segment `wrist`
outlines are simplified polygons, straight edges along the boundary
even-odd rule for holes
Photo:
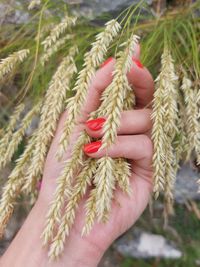
[[[18,267],[25,266],[34,267],[38,266],[45,267],[60,267],[64,266],[73,267],[96,267],[98,263],[103,255],[104,251],[93,244],[85,237],[81,237],[81,234],[74,229],[72,229],[71,233],[66,243],[63,253],[59,259],[54,262],[49,262],[48,256],[48,252],[47,248],[42,247],[42,241],[40,237],[44,227],[46,212],[47,214],[48,206],[39,200],[38,200],[29,215],[24,224],[13,241],[8,249],[2,257],[0,262],[3,266],[8,267],[13,266]]]

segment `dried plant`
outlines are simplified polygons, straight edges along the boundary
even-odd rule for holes
[[[4,152],[0,157],[0,169],[1,169],[6,166],[7,163],[11,161],[12,157],[17,149],[19,144],[20,144],[24,136],[26,131],[30,125],[34,116],[38,113],[39,113],[40,107],[41,104],[39,103],[30,110],[23,119],[19,128],[15,133],[14,132],[10,138],[10,141],[5,148]],[[4,140],[1,141],[4,142]],[[13,118],[14,119],[15,115]]]
[[[4,233],[5,228],[13,212],[17,197],[20,195],[22,186],[24,182],[25,172],[30,162],[32,154],[35,144],[35,134],[29,141],[23,153],[20,157],[16,162],[16,166],[15,167],[9,176],[8,179],[7,183],[5,184],[0,202],[0,237],[2,237]]]
[[[45,53],[42,56],[40,60],[41,64],[43,65],[48,61],[50,57],[58,51],[66,42],[68,40],[72,39],[73,35],[69,34],[67,34],[67,35],[62,38],[61,38],[53,44],[50,48],[46,49]]]
[[[95,199],[93,196],[88,203],[87,201],[86,209],[96,206],[95,214],[91,218],[90,214],[86,211],[86,224],[83,230],[83,234],[88,232],[97,217],[101,221],[106,222],[109,214],[112,200],[114,195],[114,191],[116,182],[122,187],[124,191],[129,192],[131,190],[127,188],[130,171],[128,163],[121,159],[115,160],[109,157],[104,157],[96,161],[92,160],[86,160],[87,166],[83,168],[75,182],[75,186],[73,187],[70,195],[64,188],[70,189],[74,172],[72,172],[73,168],[66,166],[65,168],[68,172],[63,172],[61,177],[58,180],[59,189],[54,200],[51,211],[48,215],[48,219],[46,223],[46,228],[43,234],[45,244],[53,239],[53,242],[50,247],[49,256],[52,259],[57,258],[63,250],[65,240],[74,221],[75,217],[75,209],[78,204],[79,198],[81,198],[86,191],[89,181],[86,179],[85,183],[79,183],[79,177],[86,177],[90,180],[92,179],[92,175],[94,175],[93,182],[95,189]],[[133,36],[121,47],[125,47],[124,51],[119,52],[117,58],[116,69],[115,67],[113,82],[106,88],[105,95],[107,96],[102,103],[103,108],[115,90],[113,101],[110,106],[119,111],[116,111],[114,119],[119,122],[120,113],[123,109],[127,94],[129,94],[131,98],[133,95],[128,93],[133,90],[129,86],[126,74],[130,70],[132,62],[132,57],[136,43],[137,45],[138,36]],[[52,237],[56,219],[61,217],[61,211],[65,201],[64,196],[65,196],[67,203],[64,215],[61,219],[61,223],[58,228],[58,231],[54,238]],[[123,167],[122,171],[124,171],[123,176],[119,178],[120,173],[115,174],[117,164]],[[115,125],[113,127],[114,136],[116,137],[116,133],[117,129]],[[106,111],[105,115],[110,115],[110,107]],[[76,171],[77,165],[77,160],[73,166]],[[102,110],[100,107],[96,115],[100,114]],[[70,160],[72,161],[74,155],[77,157],[73,152]],[[61,201],[58,198],[63,194]],[[89,164],[93,165],[88,169]],[[64,182],[64,177],[68,178]],[[82,133],[80,137],[85,136]],[[117,105],[120,101],[121,105]],[[77,151],[80,150],[80,146]],[[79,193],[77,195],[77,189]],[[116,181],[116,176],[118,180]],[[91,203],[92,201],[96,203]]]
[[[49,35],[42,43],[43,46],[45,51],[57,42],[61,35],[65,33],[66,30],[70,27],[75,25],[77,19],[74,17],[69,17],[68,15],[64,17],[62,21],[51,30]]]
[[[18,120],[19,122],[20,116],[21,114],[24,109],[25,105],[22,103],[23,104],[19,104],[15,109],[13,113],[10,117],[10,120],[5,130],[3,130],[4,135],[3,136],[1,140],[0,138],[0,154],[2,157],[5,153],[10,140],[12,138],[13,132],[15,129],[17,125]]]
[[[32,162],[27,172],[26,181],[24,188],[25,189],[31,192],[37,183],[40,178],[42,174],[45,161],[47,153],[56,129],[58,120],[63,110],[64,104],[65,99],[66,101],[66,94],[69,89],[70,83],[73,76],[77,69],[76,68],[73,58],[77,51],[77,47],[73,47],[69,52],[69,55],[65,58],[64,58],[53,77],[49,87],[46,93],[45,99],[41,111],[41,117],[37,132],[35,148],[33,154]]]
[[[27,49],[22,50],[17,52],[15,52],[7,57],[8,58],[2,59],[1,58],[0,65],[0,81],[2,81],[5,77],[8,74],[13,70],[18,63],[23,62],[26,57],[28,56],[29,52],[29,50]]]
[[[114,20],[110,20],[106,25],[105,30],[101,33],[97,35],[96,40],[92,45],[91,50],[85,54],[84,59],[84,65],[83,63],[84,68],[80,71],[76,82],[74,88],[71,90],[76,91],[76,94],[72,100],[68,102],[66,109],[68,110],[68,117],[65,123],[64,130],[60,142],[60,147],[57,156],[61,158],[69,142],[70,133],[71,134],[80,113],[87,94],[88,88],[90,84],[91,80],[95,73],[96,68],[102,63],[108,48],[112,41],[117,35],[120,29],[120,26],[118,22]]]
[[[197,101],[198,101],[197,95],[197,91],[194,87],[193,89],[193,84],[191,80],[184,76],[182,82],[181,90],[182,89],[183,90],[185,103],[186,119],[186,132],[188,140],[189,146],[188,150],[190,153],[194,150],[196,154],[197,158],[197,162],[199,166],[200,162],[200,133],[199,116],[199,112],[198,105]]]
[[[121,29],[121,25],[115,20],[109,21],[103,31],[97,34],[95,41],[91,43],[94,34],[87,35],[92,48],[88,51],[88,46],[82,47],[80,44],[80,55],[76,57],[78,50],[74,44],[78,39],[74,39],[73,26],[79,27],[75,17],[66,16],[63,20],[46,31],[44,26],[39,24],[34,67],[31,78],[40,70],[43,76],[46,67],[45,77],[49,72],[50,83],[41,101],[37,104],[23,117],[24,104],[20,104],[15,110],[8,125],[2,132],[2,137],[0,141],[0,168],[4,167],[12,158],[23,138],[35,114],[39,113],[39,123],[36,129],[28,140],[24,151],[17,161],[3,189],[0,205],[0,235],[2,235],[11,216],[18,196],[25,193],[32,197],[36,192],[36,186],[42,177],[45,160],[61,114],[66,108],[67,116],[56,156],[60,161],[67,150],[69,154],[62,171],[57,179],[55,192],[47,214],[42,237],[44,245],[48,246],[50,259],[54,260],[63,252],[66,239],[75,222],[76,214],[80,201],[85,201],[85,222],[82,232],[82,236],[88,234],[96,221],[107,222],[115,192],[118,188],[128,195],[132,194],[130,184],[131,166],[127,159],[121,158],[112,159],[108,155],[99,159],[87,158],[82,149],[83,145],[93,140],[89,137],[85,131],[81,131],[75,140],[71,137],[79,120],[91,82],[98,68],[104,60],[107,53],[115,53],[116,60],[112,81],[102,94],[100,107],[91,114],[87,114],[89,118],[105,117],[106,121],[103,126],[102,149],[107,150],[116,140],[119,125],[122,111],[132,109],[136,103],[134,93],[128,81],[127,75],[132,65],[132,58],[135,46],[139,39],[129,27],[129,31],[125,31],[130,19],[125,22],[123,30],[119,38],[114,42]],[[143,47],[145,55],[143,59],[151,63],[151,59],[158,58],[159,52],[154,54],[150,51],[157,41],[157,35],[161,43],[159,47],[164,48],[161,60],[161,69],[156,81],[156,88],[154,96],[152,117],[153,123],[152,137],[154,145],[153,165],[154,169],[154,191],[156,198],[162,192],[164,196],[166,214],[173,212],[173,193],[176,174],[181,160],[191,156],[192,151],[196,152],[198,164],[200,164],[199,151],[200,147],[199,134],[199,93],[193,83],[192,77],[198,72],[199,67],[194,57],[195,70],[193,75],[187,75],[190,71],[185,71],[181,87],[181,91],[176,71],[178,64],[176,60],[176,66],[173,59],[178,53],[176,45],[172,52],[169,38],[163,38],[163,28],[156,23],[156,30]],[[21,62],[27,57],[29,50],[21,50],[0,61],[0,83]],[[51,62],[51,56],[56,55],[66,49],[67,56],[63,58],[53,77],[49,71],[47,62]],[[39,5],[41,1],[31,1],[29,6],[30,10]],[[76,67],[74,58],[78,59],[78,67],[82,66],[75,79]],[[186,31],[180,22],[176,27],[182,31]],[[180,37],[179,44],[185,47],[185,42]],[[40,50],[40,39],[45,37],[41,44],[44,48]],[[161,26],[170,27],[165,22]],[[73,40],[74,47],[69,48]],[[186,50],[185,54],[190,58]],[[36,78],[40,79],[40,73]]]
[[[29,5],[28,8],[30,10],[34,9],[34,8],[39,6],[41,4],[41,0],[32,0]]]

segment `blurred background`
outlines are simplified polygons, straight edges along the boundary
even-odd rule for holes
[[[163,220],[163,204],[162,199],[151,203],[137,224],[115,242],[107,252],[98,267],[191,267],[200,266],[200,196],[197,192],[198,187],[196,182],[199,178],[199,170],[195,162],[195,158],[191,158],[187,164],[182,164],[177,176],[175,192],[175,214],[167,220]],[[30,92],[26,94],[26,102],[30,107],[35,100],[39,98],[43,93],[58,62],[62,56],[65,46],[55,55],[44,69],[34,69],[34,75],[31,81],[26,84],[28,73],[32,67],[32,62],[35,57],[36,46],[34,37],[37,36],[38,20],[40,13],[40,6],[28,11],[28,1],[22,0],[0,0],[0,57],[4,58],[11,52],[27,47],[31,49],[31,58],[4,83],[0,85],[0,127],[5,126],[14,105],[17,101],[16,97],[25,83]],[[142,50],[142,61],[150,70],[154,76],[158,72],[163,40],[162,35],[163,27],[168,27],[172,39],[176,38],[174,50],[177,65],[186,60],[198,73],[200,62],[200,24],[199,1],[185,0],[147,0],[139,13],[131,18],[133,24],[137,20],[137,32],[144,37],[141,42]],[[69,11],[77,16],[83,23],[76,29],[81,37],[78,41],[83,51],[88,47],[94,35],[106,21],[117,16],[128,7],[141,2],[136,0],[67,0],[65,1],[52,1],[52,5],[45,11],[45,17],[43,29],[50,27],[59,21],[65,11]],[[30,208],[30,201],[26,199],[21,199],[21,205],[18,206],[6,232],[4,239],[0,241],[0,254],[2,254],[22,224]],[[13,162],[1,172],[0,186],[2,186],[13,165]],[[36,117],[26,134],[29,136],[37,123]],[[23,141],[12,161],[20,154],[24,146]],[[76,60],[81,65],[81,57]],[[184,58],[178,54],[180,49]],[[84,38],[86,33],[89,38]]]

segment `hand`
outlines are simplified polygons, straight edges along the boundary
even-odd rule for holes
[[[36,204],[24,225],[6,253],[3,258],[11,258],[14,250],[18,257],[18,262],[15,266],[25,266],[25,262],[29,263],[29,267],[36,266],[75,266],[89,266],[93,267],[97,265],[104,252],[115,239],[129,228],[138,218],[144,210],[148,203],[152,188],[152,169],[151,165],[152,157],[152,144],[149,135],[151,128],[150,109],[145,108],[151,101],[153,96],[154,84],[152,77],[146,68],[141,65],[139,61],[139,47],[137,47],[134,57],[133,67],[128,75],[128,79],[134,90],[136,97],[136,109],[122,112],[121,122],[116,143],[109,148],[108,155],[112,157],[124,157],[130,160],[132,168],[131,182],[132,192],[130,197],[117,189],[115,196],[116,201],[113,204],[109,220],[106,224],[96,223],[88,236],[81,238],[81,232],[84,222],[84,199],[80,204],[75,223],[67,240],[63,255],[60,260],[55,263],[48,263],[47,252],[41,245],[42,241],[39,238],[43,229],[46,215],[56,187],[56,179],[59,175],[63,167],[64,161],[70,157],[70,146],[66,153],[62,162],[58,162],[55,156],[67,113],[64,113],[60,120],[56,134],[48,154],[45,167],[42,185],[39,197]],[[80,130],[85,129],[90,136],[101,138],[102,134],[101,130],[95,131],[88,127],[86,123],[89,113],[97,109],[100,104],[100,96],[104,89],[109,85],[112,80],[112,72],[114,68],[115,60],[111,59],[108,63],[98,70],[95,77],[92,81],[88,94],[86,103],[83,108],[79,122],[71,137],[71,147],[76,140]],[[86,144],[84,151],[89,157],[98,158],[105,155],[105,151],[102,150],[90,153]],[[22,253],[20,250],[20,246],[27,237],[30,227],[32,227],[34,237],[30,237]],[[34,243],[36,247],[35,256],[35,260],[26,260],[26,255],[31,254],[28,248],[33,246]],[[35,262],[40,263],[40,265],[34,265]]]

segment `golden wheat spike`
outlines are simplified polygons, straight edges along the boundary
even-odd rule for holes
[[[8,58],[2,59],[0,61],[0,82],[4,79],[6,75],[10,73],[15,67],[17,64],[23,62],[24,60],[28,55],[30,51],[28,49],[24,49],[17,52],[15,52],[7,57]]]
[[[40,122],[38,128],[36,140],[36,144],[31,164],[27,172],[26,183],[23,190],[31,192],[37,183],[40,178],[42,174],[47,153],[53,137],[55,133],[58,121],[62,112],[64,107],[64,102],[66,98],[66,93],[69,89],[70,84],[73,76],[76,71],[76,67],[73,60],[73,56],[77,50],[72,48],[68,56],[64,58],[53,77],[49,87],[47,91],[41,110],[41,115]]]
[[[60,140],[58,155],[58,158],[61,158],[63,151],[65,151],[69,143],[70,136],[73,130],[79,115],[80,115],[81,109],[85,101],[88,90],[91,80],[95,73],[96,69],[103,61],[106,53],[109,46],[117,35],[120,29],[120,26],[118,22],[114,20],[112,20],[106,23],[106,27],[104,31],[97,35],[96,40],[92,45],[91,50],[85,54],[84,59],[84,65],[83,63],[84,68],[80,71],[76,82],[74,87],[72,90],[76,91],[76,94],[71,102],[68,102],[66,109],[68,110],[68,118],[67,118],[64,126],[64,130]]]
[[[96,168],[95,160],[93,159],[89,159],[84,162],[84,166],[82,170],[78,176],[76,178],[75,182],[75,186],[73,187],[71,195],[68,200],[66,206],[63,217],[61,219],[56,236],[54,238],[52,243],[50,247],[49,254],[50,259],[54,260],[55,259],[63,252],[64,245],[66,238],[69,234],[70,229],[72,226],[75,220],[75,212],[80,200],[86,192],[88,185],[90,185],[94,172]]]
[[[44,50],[47,51],[47,49],[51,47],[57,42],[61,35],[65,33],[67,29],[73,26],[75,26],[77,18],[75,17],[71,17],[67,15],[67,16],[64,17],[61,22],[54,27],[50,32],[49,36],[42,42],[43,47],[44,45]]]
[[[2,196],[0,202],[0,237],[2,236],[6,226],[13,212],[15,203],[18,196],[21,192],[21,189],[23,185],[24,181],[25,173],[26,169],[30,163],[30,161],[35,144],[35,133],[30,139],[23,153],[16,162],[16,166],[15,167],[9,176],[7,181],[3,189]]]

